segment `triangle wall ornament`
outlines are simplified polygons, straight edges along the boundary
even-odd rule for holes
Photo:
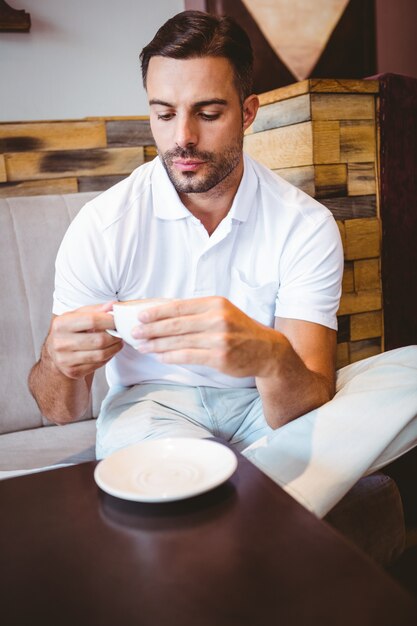
[[[331,35],[349,3],[349,0],[288,0],[243,0],[243,2],[252,15],[270,44],[276,53],[298,80],[303,80],[309,76],[316,64],[327,44]]]

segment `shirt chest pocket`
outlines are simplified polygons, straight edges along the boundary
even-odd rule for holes
[[[230,301],[250,317],[267,326],[273,327],[275,314],[275,306],[278,290],[278,281],[272,281],[257,285],[253,285],[249,283],[239,270],[233,268],[231,275],[231,283],[229,295]]]

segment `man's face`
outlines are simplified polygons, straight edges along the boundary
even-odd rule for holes
[[[243,129],[253,120],[246,121],[234,82],[232,66],[226,58],[207,57],[179,60],[157,56],[150,59],[147,78],[147,89],[150,106],[150,119],[152,132],[161,158],[171,181],[179,193],[200,193],[209,191],[242,166]]]

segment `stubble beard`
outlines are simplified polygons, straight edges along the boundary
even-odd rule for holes
[[[203,193],[208,192],[227,179],[235,169],[239,163],[242,155],[243,143],[243,135],[233,143],[227,146],[225,150],[220,154],[207,151],[200,151],[194,148],[182,148],[178,147],[163,153],[159,150],[159,155],[171,182],[178,193]],[[176,170],[173,161],[178,158],[183,159],[194,159],[205,162],[204,168],[208,169],[207,174],[200,174],[197,172],[180,172]]]

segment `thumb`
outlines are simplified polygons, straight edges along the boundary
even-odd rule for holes
[[[113,303],[114,305],[117,301],[115,300],[111,300],[113,301],[106,302],[99,306],[98,310],[102,312],[108,312],[112,310],[113,308]]]

